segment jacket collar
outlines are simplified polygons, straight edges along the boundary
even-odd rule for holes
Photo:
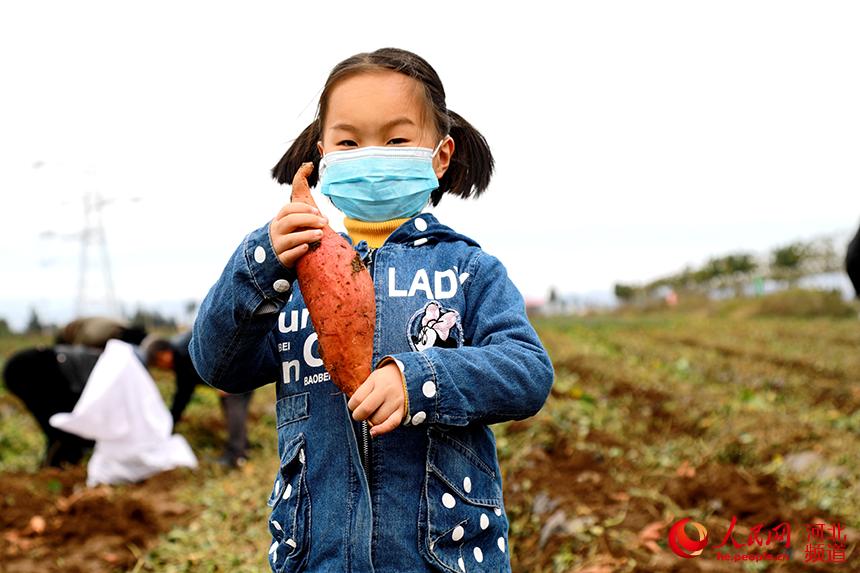
[[[469,246],[480,247],[478,243],[472,239],[455,231],[449,227],[440,223],[433,214],[424,212],[408,219],[392,232],[382,245],[384,247],[391,244],[409,245],[417,247],[430,243],[456,242],[460,241]],[[366,241],[361,241],[354,245],[346,233],[341,233],[363,258],[369,250]]]

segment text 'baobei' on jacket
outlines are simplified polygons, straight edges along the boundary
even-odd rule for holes
[[[534,415],[545,402],[553,380],[552,365],[525,313],[523,300],[498,259],[483,252],[476,242],[439,223],[434,216],[424,212],[399,226],[379,249],[370,250],[364,240],[354,246],[372,273],[377,305],[373,365],[390,356],[404,373],[410,410],[401,427],[370,440],[366,424],[352,421],[345,396],[331,381],[319,357],[316,335],[293,273],[281,265],[272,248],[267,225],[248,234],[201,305],[190,346],[194,364],[204,381],[229,392],[243,392],[274,381],[277,389],[277,426],[280,466],[269,497],[271,542],[268,558],[273,570],[326,572],[509,571],[508,523],[504,508],[500,470],[490,424]]]

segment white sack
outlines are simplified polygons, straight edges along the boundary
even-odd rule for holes
[[[110,484],[138,481],[160,472],[183,466],[196,468],[197,460],[186,440],[181,435],[172,435],[172,418],[152,378],[135,354],[132,345],[112,338],[108,343],[89,377],[81,397],[71,413],[57,413],[50,418],[50,424],[57,428],[95,441],[96,445],[88,466],[87,485],[92,486],[102,483]]]

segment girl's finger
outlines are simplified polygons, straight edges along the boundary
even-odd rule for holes
[[[277,220],[290,213],[310,213],[318,215],[321,213],[314,207],[305,203],[299,202],[289,202],[282,206],[275,218]]]
[[[381,405],[375,410],[369,418],[368,421],[375,425],[382,424],[395,412],[401,408],[401,404],[396,400],[383,398]]]
[[[387,419],[380,424],[374,425],[370,430],[371,437],[376,437],[391,431],[400,425],[402,418],[402,412],[400,408],[397,408]]]
[[[283,252],[304,244],[320,240],[324,234],[318,229],[304,231],[291,233],[287,235],[273,239],[273,246],[276,253]]]
[[[353,394],[348,403],[348,407],[350,411],[354,411],[374,389],[376,383],[369,377],[365,382],[360,385]]]
[[[308,248],[307,244],[302,244],[291,249],[284,251],[277,255],[280,262],[287,268],[293,268],[298,259],[307,252]]]
[[[319,228],[325,226],[328,222],[326,218],[307,213],[301,213],[299,214],[288,214],[276,222],[276,231],[280,234],[288,234],[298,229],[311,228]]]
[[[373,417],[379,408],[383,405],[385,398],[384,392],[378,391],[372,391],[353,411],[353,419],[360,421]]]

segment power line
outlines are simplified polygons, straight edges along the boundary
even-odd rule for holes
[[[76,316],[82,316],[88,313],[105,313],[119,317],[125,315],[117,298],[112,273],[112,268],[102,212],[105,207],[117,201],[117,199],[103,197],[98,190],[90,190],[82,192],[82,198],[84,213],[83,226],[79,231],[68,233],[58,233],[50,230],[39,233],[42,238],[75,239],[80,245],[77,289],[74,308]],[[95,295],[91,278],[94,273],[101,274],[103,292]],[[33,169],[42,169],[46,162],[38,161],[33,164]],[[130,201],[140,201],[137,196]],[[93,174],[91,168],[87,174]]]

